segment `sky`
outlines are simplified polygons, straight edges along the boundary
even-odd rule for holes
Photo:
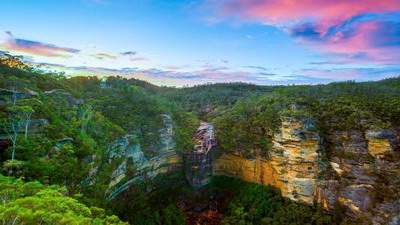
[[[349,80],[363,81],[376,80],[400,75],[400,0],[132,0],[2,0],[0,4],[0,50],[15,55],[21,55],[27,61],[47,70],[63,71],[68,75],[92,75],[103,76],[118,75],[146,80],[158,85],[177,86],[189,86],[206,83],[233,82],[244,82],[269,85],[292,84],[315,84]]]

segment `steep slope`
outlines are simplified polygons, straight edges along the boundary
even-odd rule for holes
[[[398,191],[400,187],[398,176],[400,169],[400,138],[398,116],[400,90],[396,84],[399,79],[391,79],[390,81],[357,84],[353,83],[334,84],[321,87],[304,87],[298,90],[289,88],[281,90],[277,93],[239,104],[226,114],[216,119],[217,136],[221,145],[221,156],[216,160],[214,168],[216,174],[238,177],[248,181],[274,186],[280,189],[283,195],[293,200],[310,204],[317,203],[332,211],[343,212],[346,218],[358,224],[398,224],[400,205]]]
[[[399,220],[400,160],[400,79],[396,78],[375,82],[358,83],[348,82],[314,86],[268,87],[236,83],[207,85],[181,89],[158,87],[143,81],[113,77],[101,80],[95,77],[81,77],[67,78],[59,74],[45,73],[25,65],[17,58],[8,56],[0,61],[0,158],[3,174],[22,178],[28,181],[37,180],[47,185],[56,184],[66,186],[69,197],[76,197],[89,206],[100,206],[107,209],[106,214],[116,213],[123,219],[133,224],[182,224],[186,222],[196,224],[288,224],[294,222],[317,224],[351,223],[356,224],[397,224]],[[234,177],[260,185],[224,178],[217,175]],[[209,122],[200,123],[199,117]]]

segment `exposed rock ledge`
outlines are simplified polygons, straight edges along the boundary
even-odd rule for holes
[[[319,155],[319,150],[323,147],[327,148],[326,144],[322,146],[318,133],[309,131],[303,122],[290,118],[285,118],[279,133],[274,136],[273,145],[269,160],[258,157],[254,159],[247,159],[234,154],[224,154],[213,163],[214,174],[237,177],[246,181],[275,186],[280,189],[283,195],[293,200],[308,203],[319,203],[327,209],[333,209],[338,206],[344,208],[346,215],[377,224],[398,224],[400,212],[400,174],[399,147],[399,135],[397,130],[371,130],[364,133],[359,131],[335,132],[327,137],[325,141],[328,145],[330,154],[326,159]]]

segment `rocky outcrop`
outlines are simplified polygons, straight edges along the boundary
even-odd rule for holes
[[[282,195],[294,200],[310,204],[319,203],[324,207],[331,210],[339,208],[349,217],[366,224],[370,223],[377,224],[398,224],[400,212],[400,168],[399,133],[394,129],[368,130],[363,132],[354,130],[350,131],[336,131],[328,133],[322,140],[309,121],[299,120],[292,118],[283,118],[280,132],[274,135],[272,148],[268,159],[257,157],[251,159],[242,157],[238,154],[224,154],[214,162],[214,174],[237,177],[246,181],[275,186],[281,190]]]
[[[176,145],[175,141],[173,137],[174,135],[174,131],[173,122],[171,116],[167,114],[163,114],[161,115],[164,126],[159,130],[160,140],[160,147],[158,152],[167,152],[174,151],[176,146]]]
[[[283,183],[282,194],[294,200],[301,201],[308,203],[312,203],[315,190],[318,167],[319,136],[316,132],[310,131],[311,125],[309,124],[305,125],[305,122],[290,118],[284,118],[280,132],[274,136],[273,145],[271,153],[271,163],[274,169],[280,172],[279,180]]]
[[[184,154],[184,162],[185,174],[188,181],[193,187],[200,187],[208,184],[212,175],[212,151],[216,146],[216,140],[214,134],[214,128],[212,124],[204,122],[201,123],[196,132],[193,139],[194,139],[195,145],[193,151]]]
[[[280,189],[283,195],[294,200],[313,203],[318,169],[318,160],[319,138],[318,134],[309,130],[305,125],[305,123],[291,118],[286,118],[283,122],[279,133],[274,136],[273,146],[270,152],[270,159],[265,159],[258,157],[251,159],[243,158],[237,155],[224,155],[217,159],[214,166],[214,173],[218,175],[223,175],[239,177],[244,180],[274,186]]]
[[[252,159],[247,159],[238,155],[232,154],[224,154],[217,159],[214,163],[213,168],[214,175],[223,175],[227,176],[236,177],[248,182],[253,182],[267,185],[271,185],[277,187],[282,190],[284,186],[284,182],[279,179],[279,171],[272,167],[272,163],[268,160],[260,158]]]
[[[90,171],[87,177],[83,182],[83,184],[90,185],[96,182],[95,178],[97,173],[101,170],[104,164],[111,165],[113,169],[110,175],[110,180],[106,194],[106,199],[111,200],[128,189],[137,182],[150,180],[160,174],[176,171],[182,168],[182,161],[181,156],[177,154],[175,147],[175,142],[173,138],[173,123],[171,117],[166,114],[161,114],[164,126],[159,130],[160,142],[159,148],[154,152],[158,153],[153,157],[146,157],[135,135],[126,135],[118,139],[110,144],[105,158],[103,158],[101,162],[92,162]]]
[[[24,99],[36,97],[38,96],[38,93],[29,89],[25,89],[24,91],[20,91],[11,89],[6,89],[0,88],[0,106],[3,106],[19,100],[22,99]]]
[[[73,96],[72,94],[62,89],[51,89],[53,90],[46,91],[45,90],[44,95],[50,96],[62,99],[63,100],[67,102],[68,107],[72,107],[77,105],[81,105],[85,102],[84,101],[83,99],[78,99],[74,97]]]
[[[393,153],[394,149],[399,146],[399,141],[396,135],[396,131],[388,129],[383,129],[381,130],[370,130],[366,132],[365,136],[368,143],[368,153],[373,156],[377,158],[379,158],[383,156],[388,153]]]
[[[398,147],[398,137],[395,131],[390,129],[383,129],[379,130],[368,130],[364,132],[358,131],[349,131],[335,132],[327,137],[327,142],[329,143],[330,161],[334,173],[330,180],[321,180],[317,186],[319,193],[316,199],[329,209],[339,206],[343,207],[347,216],[355,218],[362,219],[364,223],[372,222],[374,224],[389,224],[397,220],[396,216],[400,214],[399,194],[400,186],[400,167],[399,154],[396,150]]]

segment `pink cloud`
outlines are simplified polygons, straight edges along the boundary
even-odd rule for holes
[[[324,52],[333,53],[340,55],[349,63],[374,62],[374,63],[387,64],[396,63],[400,58],[400,23],[396,23],[377,21],[367,21],[363,22],[358,22],[354,24],[349,28],[339,28],[329,34],[324,35],[317,33],[318,37],[316,38],[310,38],[305,34],[300,37],[300,41]]]
[[[278,24],[307,19],[315,19],[328,26],[338,24],[356,15],[367,13],[375,13],[394,12],[400,10],[400,1],[396,0],[311,0],[209,0],[208,3],[217,5],[219,14],[223,16],[237,16],[243,19],[250,19],[259,20],[265,23],[272,24]]]
[[[4,43],[0,44],[0,47],[10,51],[22,52],[25,53],[50,57],[64,57],[69,55],[67,54],[72,54],[80,52],[80,50],[71,48],[60,47],[52,44],[48,44],[40,42],[22,39],[14,38],[10,32],[5,32],[10,36]]]
[[[288,32],[298,40],[324,52],[341,54],[345,54],[348,59],[350,54],[358,56],[365,55],[364,60],[371,60],[375,63],[392,63],[400,60],[400,54],[398,53],[400,49],[400,20],[398,12],[400,12],[400,0],[210,0],[206,2],[215,6],[217,11],[217,16],[222,17],[232,17],[247,21],[256,21],[265,24],[276,26]],[[391,13],[397,14],[390,19],[387,18],[381,19]],[[362,57],[355,58],[352,60],[362,62]]]

